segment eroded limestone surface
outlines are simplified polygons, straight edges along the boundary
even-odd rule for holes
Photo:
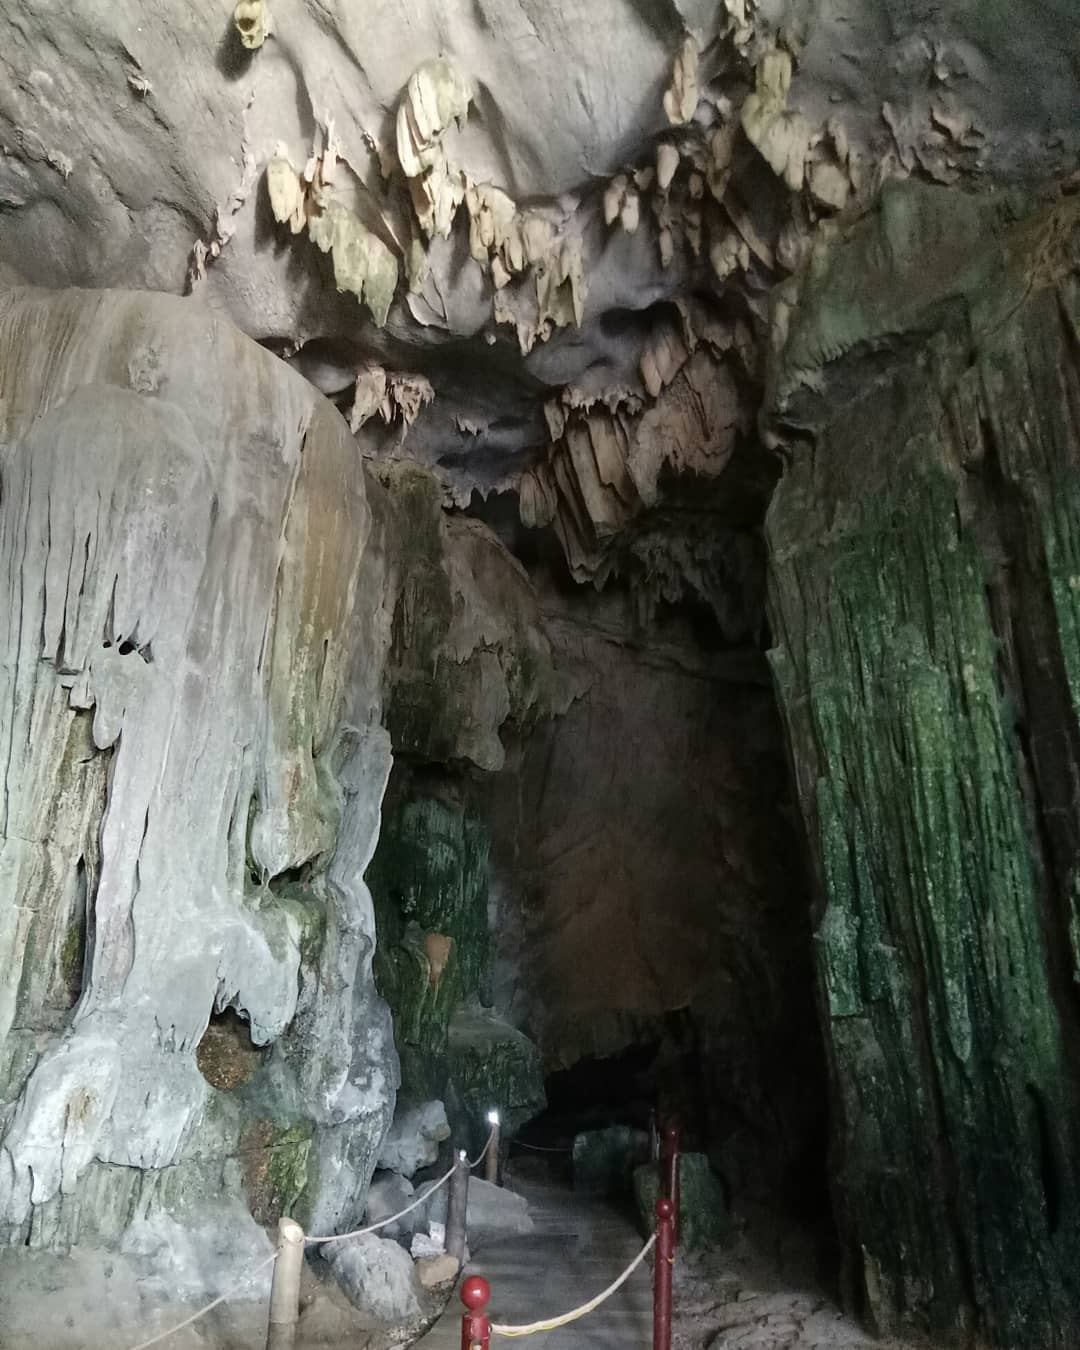
[[[377,550],[368,550],[370,517],[361,465],[344,421],[307,383],[193,302],[132,293],[8,293],[0,305],[0,569],[6,598],[0,618],[0,729],[4,790],[0,806],[3,1109],[0,1142],[0,1209],[6,1241],[41,1249],[101,1241],[155,1261],[173,1229],[231,1230],[238,1240],[191,1253],[173,1294],[192,1295],[227,1284],[268,1243],[250,1216],[251,1153],[262,1154],[280,1196],[322,1227],[357,1216],[393,1102],[398,1070],[387,1015],[370,978],[375,926],[362,873],[373,851],[390,756],[388,738],[378,725],[383,571]],[[195,1054],[212,1015],[232,1008],[269,1055],[253,1078],[232,1092],[214,1089],[199,1071]]]

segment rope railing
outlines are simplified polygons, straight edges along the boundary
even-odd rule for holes
[[[178,1323],[148,1339],[133,1346],[129,1350],[150,1350],[201,1319],[229,1300],[263,1271],[277,1262],[281,1254],[280,1248],[252,1268],[224,1292]],[[458,1164],[456,1156],[454,1165],[433,1184],[402,1210],[373,1224],[341,1234],[308,1236],[304,1235],[302,1241],[307,1246],[324,1246],[376,1232],[391,1225],[429,1201],[441,1187],[447,1184],[457,1171]],[[478,1166],[498,1136],[498,1119],[496,1113],[490,1113],[491,1130],[483,1150],[472,1167]]]
[[[497,1126],[493,1126],[481,1151],[475,1160],[466,1160],[470,1170],[474,1170],[479,1167],[488,1154],[496,1135]]]
[[[488,1282],[476,1275],[465,1281],[460,1294],[467,1308],[462,1327],[462,1345],[487,1350],[492,1335],[510,1340],[555,1330],[589,1315],[615,1294],[639,1268],[651,1251],[656,1250],[654,1282],[654,1350],[671,1350],[671,1274],[676,1240],[679,1164],[678,1129],[666,1130],[660,1168],[662,1197],[658,1202],[656,1230],[622,1273],[610,1285],[586,1303],[561,1315],[525,1324],[492,1323],[484,1310],[492,1294]],[[463,1151],[456,1153],[454,1163],[444,1175],[401,1210],[377,1222],[342,1234],[307,1236],[291,1219],[280,1220],[278,1249],[256,1265],[221,1294],[178,1323],[133,1346],[129,1350],[152,1350],[224,1304],[264,1270],[276,1267],[271,1298],[269,1344],[285,1344],[275,1340],[276,1333],[294,1326],[299,1316],[299,1285],[303,1248],[329,1245],[382,1230],[417,1209],[454,1178],[456,1187],[495,1150],[488,1164],[489,1177],[498,1158],[500,1125],[497,1112],[488,1116],[491,1130],[478,1159],[470,1163]],[[451,1206],[464,1207],[465,1191],[452,1192]],[[287,1344],[293,1344],[291,1329]]]
[[[491,1298],[491,1287],[483,1277],[474,1276],[464,1281],[460,1296],[467,1310],[462,1319],[462,1350],[489,1350],[492,1337],[515,1339],[552,1331],[572,1323],[595,1311],[619,1290],[654,1250],[653,1350],[672,1350],[672,1277],[677,1239],[680,1157],[679,1127],[671,1126],[664,1133],[659,1164],[660,1197],[656,1203],[656,1230],[624,1271],[603,1291],[582,1305],[558,1316],[522,1324],[494,1323],[485,1310]]]
[[[494,1335],[506,1338],[519,1338],[554,1330],[569,1324],[589,1314],[599,1307],[620,1289],[639,1267],[656,1244],[657,1238],[654,1234],[623,1272],[606,1289],[583,1305],[559,1316],[521,1325],[492,1324],[491,1330]]]
[[[227,1301],[257,1275],[277,1261],[279,1253],[275,1252],[252,1269],[224,1293],[182,1321],[149,1339],[131,1347],[131,1350],[148,1350],[152,1347],[162,1343],[174,1335],[196,1322]]]
[[[449,1182],[457,1167],[456,1163],[436,1182],[422,1193],[406,1207],[397,1213],[376,1223],[341,1234],[325,1236],[305,1236],[304,1242],[308,1245],[320,1245],[324,1246],[372,1233],[388,1226],[412,1212],[428,1201],[441,1187]]]

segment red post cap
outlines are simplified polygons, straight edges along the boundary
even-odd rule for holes
[[[656,1212],[659,1219],[668,1219],[673,1217],[674,1213],[674,1206],[671,1200],[666,1198],[662,1198],[657,1201]],[[464,1289],[462,1295],[464,1298]]]
[[[461,1289],[460,1296],[464,1305],[473,1312],[479,1311],[489,1302],[491,1294],[490,1285],[483,1277],[473,1276],[466,1279]]]

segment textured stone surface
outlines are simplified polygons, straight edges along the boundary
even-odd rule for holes
[[[405,0],[363,15],[343,0],[278,0],[269,34],[253,0],[249,31],[209,0],[156,0],[137,6],[90,0],[57,11],[14,0],[2,15],[0,130],[5,275],[52,286],[124,284],[201,295],[253,337],[273,342],[325,390],[350,402],[368,451],[397,455],[402,436],[460,504],[477,488],[522,486],[523,519],[555,522],[575,571],[583,577],[625,564],[611,532],[651,500],[662,465],[714,474],[754,415],[768,288],[800,262],[817,221],[870,200],[882,180],[914,177],[970,187],[1064,175],[1075,169],[1077,73],[1068,42],[1072,0],[1048,0],[1019,20],[1001,0],[934,6],[910,0],[601,0],[586,11],[569,0],[528,0],[507,10],[492,0]]]
[[[534,1228],[528,1201],[522,1196],[502,1186],[492,1184],[475,1174],[470,1179],[467,1208],[467,1234],[469,1246],[474,1251],[484,1246],[510,1237],[530,1235]],[[446,1187],[433,1196],[429,1207],[430,1217],[437,1223],[444,1224],[447,1210]]]
[[[807,896],[762,661],[763,501],[786,468],[770,531],[777,674],[824,908],[815,918],[848,1282],[876,1318],[1037,1347],[1068,1337],[1074,1295],[1075,1021],[1078,709],[1075,246],[1066,206],[1025,227],[1041,187],[1074,175],[1080,146],[1074,0],[1018,8],[995,0],[596,0],[402,0],[371,8],[334,0],[8,2],[0,15],[0,284],[148,286],[210,307],[117,296],[0,299],[0,1060],[0,1221],[11,1261],[76,1242],[126,1251],[129,1290],[176,1245],[188,1295],[204,1280],[183,1240],[202,1204],[246,1253],[284,1210],[323,1230],[357,1220],[397,1087],[390,1017],[371,976],[376,923],[365,884],[393,749],[401,760],[378,877],[381,986],[417,1100],[439,1095],[475,1151],[493,1100],[518,1124],[543,1102],[533,1032],[551,1066],[656,1044],[661,1101],[689,1113],[736,1192],[799,1176],[818,1149],[823,1073],[809,1008]],[[226,317],[293,366],[306,385],[228,330]]]
[[[397,1242],[370,1233],[325,1248],[326,1259],[346,1294],[357,1307],[383,1322],[404,1323],[421,1318],[420,1285],[412,1258]]]
[[[254,1120],[273,1122],[259,1141],[289,1200],[322,1225],[357,1212],[392,1106],[397,1070],[386,1013],[371,982],[372,912],[362,874],[373,847],[390,753],[377,719],[381,652],[370,631],[383,594],[377,553],[370,558],[364,478],[344,422],[312,388],[196,304],[147,295],[14,292],[0,304],[4,381],[0,435],[0,570],[7,597],[0,620],[0,741],[5,789],[0,807],[2,1114],[0,1118],[0,1217],[7,1240],[32,1248],[126,1241],[132,1257],[152,1264],[204,1203],[224,1231],[249,1231],[211,1266],[186,1243],[169,1257],[189,1293],[200,1280],[227,1281],[266,1243],[252,1223],[235,1154]],[[251,1081],[216,1090],[199,1071],[195,1052],[214,1012],[230,1007],[246,1021],[253,1044],[272,1048]],[[309,887],[303,900],[278,886],[302,868]]]
[[[498,770],[505,760],[500,732],[507,720],[525,726],[548,710],[550,655],[529,582],[520,565],[481,522],[443,513],[438,485],[432,475],[409,465],[393,465],[379,471],[389,493],[388,534],[398,585],[392,616],[387,723],[397,754],[444,764],[460,760],[482,770]]]
[[[410,1180],[396,1172],[376,1174],[367,1192],[364,1225],[381,1223],[409,1206],[415,1194],[415,1190]],[[379,1236],[396,1239],[411,1234],[423,1221],[423,1206],[393,1223],[379,1229]]]
[[[680,1154],[679,1248],[694,1251],[718,1245],[729,1233],[729,1219],[727,1199],[723,1186],[711,1169],[708,1157],[702,1153],[687,1152]],[[656,1207],[660,1194],[659,1174],[655,1164],[647,1164],[635,1169],[633,1176],[633,1188],[638,1210],[639,1221],[646,1232],[652,1231],[656,1224]]]
[[[430,1101],[414,1105],[400,1104],[390,1128],[383,1142],[378,1159],[378,1166],[410,1178],[419,1170],[435,1162],[439,1154],[439,1145],[451,1135],[445,1107],[441,1101]]]
[[[807,275],[786,343],[776,344],[777,423],[813,436],[814,454],[799,445],[771,510],[773,657],[823,897],[816,933],[818,976],[834,1090],[835,1189],[849,1281],[881,1329],[905,1325],[942,1332],[961,1326],[996,1345],[1063,1346],[1077,1338],[1077,1133],[1074,880],[1080,854],[1075,810],[1074,531],[1078,452],[1076,349],[1080,223],[1075,202],[1061,202],[1025,217],[1003,202],[970,203],[958,217],[947,193],[897,189],[845,239],[837,239]]]
[[[416,1271],[419,1281],[425,1288],[434,1289],[450,1284],[456,1279],[460,1266],[456,1258],[447,1254],[438,1256],[423,1258],[416,1262]]]
[[[649,1135],[645,1132],[623,1125],[596,1131],[582,1132],[574,1137],[571,1156],[575,1189],[604,1193],[625,1198],[629,1191],[634,1169],[649,1157]]]
[[[597,1125],[631,1120],[642,1128],[656,1098],[718,1152],[723,1171],[739,1193],[774,1194],[806,1185],[808,1168],[818,1168],[824,1105],[823,1069],[814,1012],[806,879],[802,869],[783,744],[763,654],[744,643],[728,648],[712,614],[691,626],[683,612],[642,613],[627,591],[562,595],[547,582],[540,587],[564,713],[538,729],[495,782],[491,795],[496,940],[495,1001],[538,1041],[548,1072],[582,1063],[574,1105],[580,1110],[605,1063],[637,1045],[644,1090],[632,1086],[633,1067],[606,1076],[623,1103]],[[763,577],[761,556],[742,584]]]
[[[501,1121],[503,1148],[516,1132],[543,1109],[546,1100],[539,1051],[531,1039],[495,1012],[476,1008],[460,1011],[450,1024],[447,1048],[448,1089],[447,1102],[456,1138],[475,1156],[485,1146],[490,1130],[488,1115],[494,1108]]]

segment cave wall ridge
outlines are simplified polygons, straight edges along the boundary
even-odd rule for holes
[[[972,1344],[1062,1348],[1078,1338],[1080,1224],[1076,882],[1078,878],[1077,522],[1080,517],[1080,215],[1075,198],[969,197],[911,185],[889,188],[871,214],[822,240],[815,260],[777,296],[768,417],[790,460],[768,516],[773,665],[819,885],[815,940],[820,1005],[830,1066],[834,1190],[850,1296],[883,1332],[907,1327]]]
[[[0,616],[0,970],[0,1231],[7,1242],[54,1250],[95,1241],[153,1258],[177,1223],[235,1235],[213,1270],[188,1241],[174,1292],[226,1283],[269,1244],[251,1217],[259,1151],[279,1208],[305,1195],[304,1215],[324,1225],[355,1218],[393,1107],[398,1071],[387,1011],[371,979],[375,923],[363,873],[374,849],[391,751],[380,721],[383,658],[389,635],[382,608],[386,568],[355,445],[342,418],[308,383],[196,303],[148,293],[10,291],[0,301],[0,571],[5,597]],[[232,1092],[210,1086],[196,1054],[211,1018],[228,1008],[247,1024],[255,1072]]]

